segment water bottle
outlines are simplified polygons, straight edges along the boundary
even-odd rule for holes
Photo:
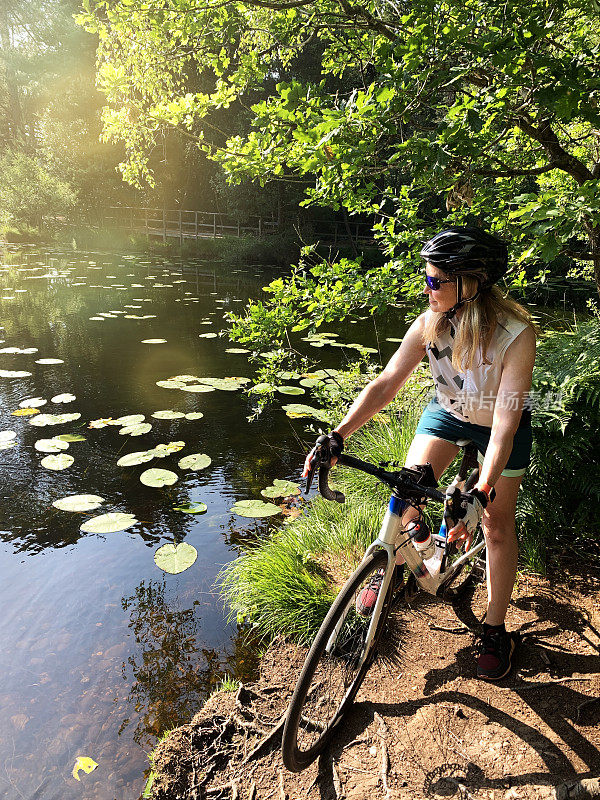
[[[411,536],[415,548],[419,553],[420,557],[424,561],[432,557],[435,552],[435,543],[432,539],[431,530],[423,520],[410,522],[406,527],[406,533]]]

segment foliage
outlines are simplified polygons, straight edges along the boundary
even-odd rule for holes
[[[600,289],[600,154],[598,149],[600,24],[593,2],[566,0],[562,4],[448,0],[434,8],[428,0],[410,3],[302,0],[292,3],[274,0],[152,0],[136,8],[127,0],[90,0],[81,22],[100,37],[99,83],[107,98],[104,116],[106,138],[125,143],[124,177],[136,184],[152,179],[149,156],[164,131],[176,129],[218,160],[233,183],[250,179],[264,185],[273,180],[305,186],[303,203],[370,217],[387,262],[384,270],[368,270],[359,261],[302,265],[284,286],[271,286],[268,301],[250,305],[246,318],[234,319],[234,330],[257,342],[271,334],[279,344],[286,329],[306,325],[329,304],[328,316],[345,315],[362,307],[381,309],[400,292],[414,298],[419,291],[413,275],[421,240],[444,224],[476,221],[510,240],[513,282],[542,281],[561,252],[578,264],[591,262]],[[319,42],[321,71],[310,80],[293,73],[293,59]],[[244,135],[220,126],[226,110],[238,103],[250,108],[252,127]],[[203,91],[189,91],[189,74],[202,77]],[[322,284],[321,303],[311,309],[310,295]],[[265,98],[261,88],[280,79]]]
[[[37,225],[44,214],[59,215],[67,213],[75,204],[76,198],[71,188],[64,182],[53,176],[38,159],[22,152],[14,151],[4,154],[0,159],[0,209],[4,223],[21,223],[27,225]]]
[[[534,441],[531,465],[524,479],[519,501],[518,518],[521,525],[521,544],[526,562],[536,571],[545,571],[547,560],[560,557],[563,562],[568,553],[579,553],[585,561],[599,555],[594,535],[597,531],[597,509],[600,498],[600,377],[597,372],[600,361],[600,317],[596,317],[565,332],[553,332],[546,335],[539,348],[534,373],[533,396],[539,404],[533,415]]]

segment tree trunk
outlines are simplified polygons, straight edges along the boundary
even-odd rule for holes
[[[587,229],[591,247],[591,252],[593,260],[594,276],[598,294],[600,295],[600,225],[596,225]]]

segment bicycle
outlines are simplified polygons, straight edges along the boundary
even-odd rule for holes
[[[457,442],[463,451],[459,472],[445,494],[438,490],[431,468],[402,468],[395,473],[343,453],[338,457],[338,465],[352,467],[374,476],[393,490],[379,536],[367,549],[362,561],[341,589],[319,629],[306,658],[287,711],[282,739],[282,754],[285,768],[297,773],[313,762],[329,743],[337,726],[354,701],[364,679],[377,654],[377,647],[391,607],[401,598],[410,600],[421,590],[431,595],[454,601],[477,581],[485,579],[485,542],[481,525],[477,528],[466,553],[454,542],[449,542],[446,533],[452,526],[464,493],[476,484],[479,474],[475,445],[466,439]],[[438,534],[432,534],[436,552],[424,561],[413,543],[414,531],[397,543],[403,532],[402,514],[411,506],[415,511],[415,519],[422,520],[424,508],[428,500],[444,503],[444,515]],[[329,487],[330,458],[327,452],[321,452],[321,462],[314,464],[307,480],[307,492],[319,465],[319,492],[326,499],[342,503],[346,500],[342,493]],[[372,613],[367,617],[356,611],[357,598],[383,570],[383,578]],[[401,592],[395,591],[395,564],[397,550],[401,553],[410,572]],[[317,440],[325,450],[327,436]]]

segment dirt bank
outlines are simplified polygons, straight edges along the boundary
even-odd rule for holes
[[[284,770],[279,752],[279,722],[306,653],[284,643],[276,643],[263,658],[260,680],[236,693],[214,695],[191,723],[175,730],[157,749],[155,760],[156,776],[151,797],[155,800],[231,798],[238,800],[336,800],[443,798],[506,800],[551,798],[561,782],[600,776],[600,580],[597,575],[574,579],[567,586],[540,579],[520,579],[508,615],[508,628],[520,628],[524,641],[517,655],[513,675],[496,685],[475,680],[473,633],[484,610],[484,590],[480,587],[473,598],[456,609],[424,597],[394,612],[383,654],[369,673],[357,700],[329,751],[303,773],[296,775]]]

